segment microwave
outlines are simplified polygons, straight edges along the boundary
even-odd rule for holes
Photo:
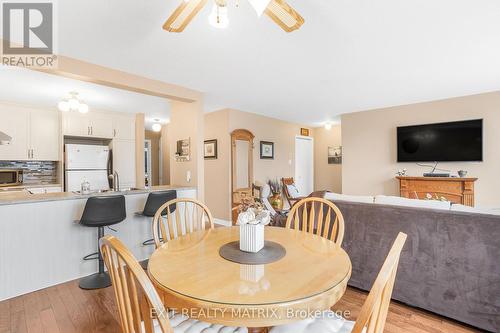
[[[0,187],[13,186],[21,185],[23,182],[23,170],[21,169],[0,169]]]

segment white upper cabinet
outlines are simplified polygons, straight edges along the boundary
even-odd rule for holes
[[[114,116],[113,121],[113,138],[123,140],[135,140],[135,116],[131,115],[121,115],[117,116]]]
[[[86,115],[76,112],[64,112],[63,115],[63,134],[71,136],[90,136],[90,126],[88,118]]]
[[[113,136],[113,119],[112,115],[103,113],[94,112],[90,112],[87,114],[89,117],[89,122],[91,134],[92,137],[103,138],[111,139]]]
[[[10,145],[0,145],[0,160],[40,160],[55,161],[59,160],[59,137],[60,129],[58,111],[54,111],[28,108],[13,105],[3,104],[0,107],[0,130],[12,137]]]
[[[112,114],[91,111],[86,114],[82,114],[75,112],[69,112],[64,114],[64,127],[64,135],[82,137],[90,137],[110,139],[114,138],[128,140],[135,140],[135,118],[129,115],[125,115],[118,113],[116,115]]]
[[[112,116],[108,114],[90,111],[89,113],[83,114],[76,112],[70,112],[64,113],[63,119],[63,127],[64,135],[70,136],[104,138],[111,139],[113,135]]]
[[[30,147],[31,151],[29,153],[31,159],[36,160],[55,161],[59,160],[59,154],[60,148],[59,141],[60,121],[59,111],[34,110],[30,114]]]
[[[0,145],[0,160],[28,160],[28,135],[29,113],[26,109],[5,105],[0,105],[0,130],[11,137],[13,137],[9,145]]]

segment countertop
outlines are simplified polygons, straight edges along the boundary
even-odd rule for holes
[[[67,200],[75,200],[84,199],[95,196],[125,195],[141,194],[165,190],[186,190],[195,189],[195,187],[168,185],[161,186],[156,186],[146,189],[137,189],[121,191],[112,191],[97,193],[86,195],[70,192],[36,194],[30,194],[26,192],[12,192],[0,193],[0,206],[5,205],[11,205],[27,203],[45,202]]]

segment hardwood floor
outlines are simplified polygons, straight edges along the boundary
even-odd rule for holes
[[[93,291],[86,291],[79,289],[77,280],[66,283],[4,301],[0,303],[0,333],[68,333],[79,332],[84,333],[105,332],[120,332],[119,320],[112,288]],[[462,333],[479,331],[447,319],[393,302],[390,307],[385,333]],[[366,297],[366,293],[353,289],[349,289],[341,300],[334,308],[335,310],[350,311],[351,315],[348,319],[355,320]]]

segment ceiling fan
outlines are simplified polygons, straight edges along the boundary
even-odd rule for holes
[[[297,12],[283,0],[248,0],[257,13],[259,17],[264,13],[268,16],[286,32],[291,32],[300,28],[305,21],[298,12]],[[167,20],[163,26],[164,29],[170,32],[182,32],[196,15],[206,4],[208,0],[183,0]],[[229,21],[227,14],[227,0],[212,0],[214,3],[209,19],[210,24],[221,29],[227,27]]]

